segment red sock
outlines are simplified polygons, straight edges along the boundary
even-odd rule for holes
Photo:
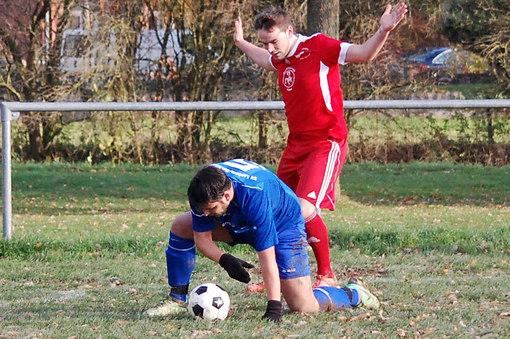
[[[333,274],[330,262],[329,240],[327,228],[322,219],[318,214],[315,213],[305,220],[305,229],[307,234],[308,242],[312,249],[317,262],[317,275],[333,276]]]

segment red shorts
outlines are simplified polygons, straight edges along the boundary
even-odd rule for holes
[[[347,144],[346,140],[339,141],[325,140],[311,144],[288,144],[282,156],[277,172],[278,177],[290,187],[296,194],[300,198],[305,199],[317,207],[315,208],[334,210],[336,199],[336,183],[338,179],[346,157],[347,151]]]

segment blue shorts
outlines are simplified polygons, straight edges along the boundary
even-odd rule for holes
[[[304,231],[300,233],[299,228],[295,230],[283,232],[279,236],[279,242],[275,247],[276,260],[279,270],[280,279],[290,279],[302,277],[310,275],[310,269],[308,251],[308,245]],[[232,245],[244,243],[245,244],[249,244],[251,243],[247,240],[253,238],[247,233],[238,233],[230,232],[234,242]]]

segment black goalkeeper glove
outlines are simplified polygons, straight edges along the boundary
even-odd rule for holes
[[[276,323],[281,322],[282,312],[282,305],[281,301],[274,300],[270,300],[267,302],[267,306],[266,311],[262,318]]]
[[[254,265],[242,260],[235,257],[227,253],[225,253],[220,257],[219,262],[220,266],[224,268],[228,273],[230,277],[244,283],[248,283],[251,279],[249,273],[245,268],[254,268]]]

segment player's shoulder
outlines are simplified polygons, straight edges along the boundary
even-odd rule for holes
[[[262,187],[264,181],[268,180],[268,176],[271,172],[263,166],[253,162],[247,160],[241,159],[234,159],[225,162],[214,164],[218,167],[223,170],[228,177],[232,180],[240,183],[248,187],[252,186],[256,188]]]
[[[302,47],[303,46],[307,46],[315,44],[319,41],[320,41],[322,33],[317,33],[310,35],[306,35],[298,34],[297,37],[297,45]]]
[[[298,44],[295,52],[301,51],[299,50],[307,49],[312,51],[317,50],[321,50],[325,48],[328,48],[333,45],[340,45],[341,41],[337,40],[326,35],[322,33],[316,33],[309,36],[302,35],[298,35]]]
[[[315,43],[320,42],[324,40],[337,40],[333,38],[328,36],[321,32],[320,32],[315,33],[310,35],[306,35],[298,34],[298,41],[304,43]]]
[[[248,174],[252,173],[256,173],[262,171],[268,171],[265,167],[259,164],[243,159],[234,159],[214,164],[213,165],[218,167],[225,171],[227,174],[232,173],[236,174],[242,177],[244,177]]]
[[[314,39],[317,44],[340,44],[342,41],[326,35],[322,33],[318,33],[314,34]]]

